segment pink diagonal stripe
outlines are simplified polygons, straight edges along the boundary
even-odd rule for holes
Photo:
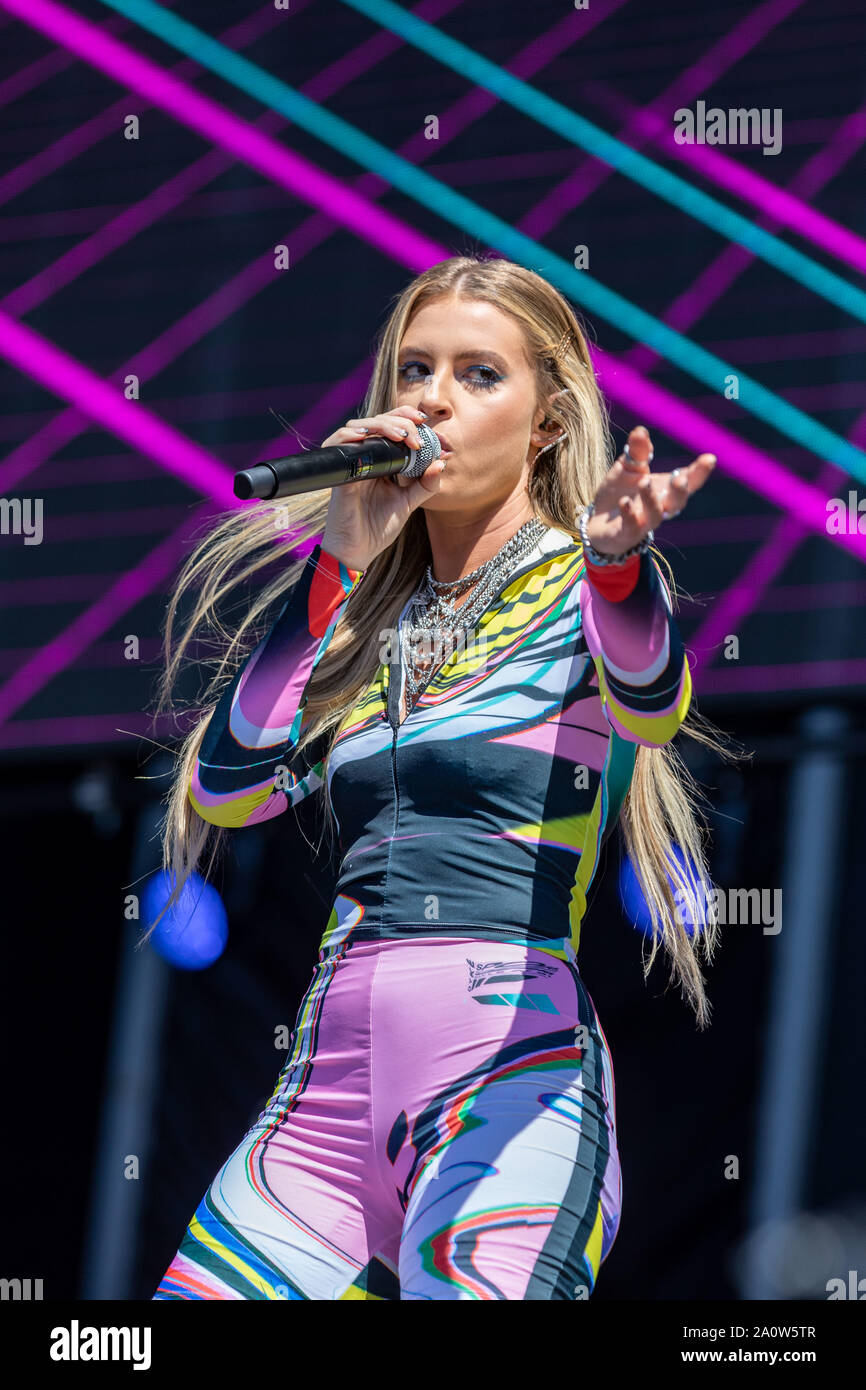
[[[621,359],[614,358],[591,346],[592,359],[609,365],[603,370],[604,388],[608,395],[626,402],[639,412],[638,419],[647,416],[663,421],[665,432],[696,452],[713,451],[719,459],[718,466],[749,488],[786,511],[808,528],[839,544],[862,560],[866,560],[866,536],[847,534],[828,536],[826,525],[826,497],[822,491],[789,472],[763,451],[739,438],[719,423],[708,418],[636,372]]]
[[[98,637],[108,630],[117,619],[145,597],[161,579],[167,578],[176,565],[178,552],[200,521],[209,514],[211,507],[207,503],[188,516],[177,531],[168,536],[131,569],[109,585],[105,593],[61,632],[24,663],[0,689],[0,724],[8,720],[11,714],[29,699],[62,669],[70,664]]]
[[[197,92],[154,63],[52,0],[2,0],[3,6],[27,24],[75,52],[84,61],[161,107],[201,135],[208,143],[222,145],[242,161],[296,194],[302,201],[322,207],[338,223],[418,273],[442,256],[433,242],[306,159],[290,151],[224,107]]]
[[[95,423],[101,425],[136,449],[147,453],[165,469],[180,478],[193,489],[210,494],[225,508],[239,505],[233,490],[232,473],[212,455],[149,412],[140,401],[127,400],[116,387],[104,381],[33,330],[0,310],[0,332],[4,355],[22,371],[41,383],[47,390],[72,402]]]

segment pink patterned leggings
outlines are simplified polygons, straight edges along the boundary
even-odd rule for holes
[[[589,1297],[618,1230],[622,1200],[612,1061],[591,1000],[574,964],[536,947],[469,938],[423,936],[324,944],[296,1020],[290,1050],[268,1105],[212,1180],[153,1298],[157,1299],[426,1300],[509,1299],[580,1299]]]

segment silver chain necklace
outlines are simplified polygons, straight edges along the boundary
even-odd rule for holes
[[[401,633],[401,647],[407,676],[406,689],[407,715],[440,664],[450,657],[458,644],[465,641],[502,581],[523,557],[533,550],[549,527],[537,518],[531,518],[517,531],[494,556],[463,578],[448,582],[435,580],[429,564],[424,579],[408,610]],[[474,596],[457,611],[453,601],[477,581],[478,587]]]

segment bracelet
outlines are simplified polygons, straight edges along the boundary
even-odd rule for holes
[[[588,538],[586,531],[587,524],[594,512],[594,503],[590,502],[583,510],[578,517],[578,528],[586,560],[590,563],[597,566],[619,566],[626,563],[635,556],[642,554],[648,549],[654,538],[652,529],[635,545],[619,555],[608,555],[597,551],[592,545]]]

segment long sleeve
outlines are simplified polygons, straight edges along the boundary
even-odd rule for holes
[[[278,779],[278,768],[288,767],[300,737],[307,684],[330,641],[346,601],[363,574],[351,569],[317,545],[308,557],[305,568],[271,628],[223,692],[210,719],[187,791],[191,804],[203,819],[218,826],[238,828],[267,821],[321,786],[321,762]]]
[[[669,595],[656,561],[647,550],[640,558],[636,582],[626,597],[615,600],[601,593],[603,570],[595,582],[589,566],[583,579],[580,599],[585,636],[598,673],[600,691],[607,719],[614,731],[629,742],[659,747],[673,739],[688,711],[692,692],[691,676],[681,637],[672,613]]]

